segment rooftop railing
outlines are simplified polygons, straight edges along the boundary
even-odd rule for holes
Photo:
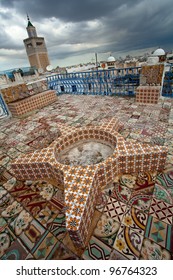
[[[109,95],[128,95],[132,96],[135,95],[135,90],[138,85],[139,87],[139,78],[141,67],[135,67],[131,68],[112,69],[92,71],[71,73],[49,75],[47,78],[48,88],[56,90],[57,94],[70,93],[74,94]]]

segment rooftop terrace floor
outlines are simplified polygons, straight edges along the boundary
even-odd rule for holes
[[[0,259],[54,259],[58,260],[65,259],[158,259],[173,259],[173,99],[161,99],[157,105],[142,105],[136,104],[134,98],[122,97],[71,95],[61,95],[55,103],[21,118],[0,119],[0,245]],[[76,127],[81,127],[91,124],[100,124],[103,120],[117,116],[123,125],[119,132],[124,138],[130,141],[135,141],[168,146],[167,162],[163,173],[144,173],[123,175],[116,178],[114,182],[100,191],[90,231],[90,240],[88,246],[83,251],[75,248],[65,227],[65,220],[62,188],[56,186],[55,182],[35,181],[19,182],[11,175],[10,162],[23,153],[29,152],[46,147],[59,136],[58,124],[64,124]]]

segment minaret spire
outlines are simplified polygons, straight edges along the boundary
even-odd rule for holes
[[[28,24],[27,27],[34,27],[30,20],[30,18],[28,14],[27,15]]]

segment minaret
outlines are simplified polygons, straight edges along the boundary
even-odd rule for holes
[[[51,64],[50,63],[46,46],[44,39],[44,37],[38,37],[37,34],[36,29],[32,24],[28,15],[27,14],[28,24],[26,28],[29,37],[23,40],[26,50],[29,61],[31,66],[34,67],[35,67],[40,70],[46,71],[46,67]]]

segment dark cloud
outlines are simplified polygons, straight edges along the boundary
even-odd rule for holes
[[[173,41],[172,31],[173,21],[173,9],[172,0],[107,0],[109,1],[101,0],[51,0],[47,1],[41,0],[32,0],[28,1],[18,0],[0,0],[0,7],[7,8],[8,12],[0,12],[0,16],[5,22],[10,24],[10,18],[12,15],[12,8],[14,13],[22,20],[15,23],[21,27],[27,24],[26,15],[28,13],[32,22],[37,29],[38,36],[44,36],[50,55],[50,59],[69,57],[75,55],[83,55],[90,52],[106,52],[110,51],[115,54],[124,53],[126,54],[131,51],[138,50],[160,46],[166,50],[172,49]],[[1,35],[0,47],[6,48],[23,49],[23,40],[26,36],[17,42],[11,40],[9,33],[4,32],[3,24],[1,24],[0,37]],[[63,31],[59,32],[58,28],[61,24]],[[81,43],[81,48],[76,47]]]
[[[87,0],[83,1],[79,0],[51,0],[47,1],[43,0],[32,0],[28,1],[18,0],[9,0],[11,1],[1,0],[2,4],[6,7],[12,7],[17,9],[21,13],[25,14],[26,12],[30,14],[34,18],[51,17],[55,17],[61,19],[65,21],[71,21],[73,22],[89,20],[107,16],[111,11],[116,9],[125,4],[127,5],[127,7],[134,5],[141,0],[110,0],[106,1],[98,0]]]

